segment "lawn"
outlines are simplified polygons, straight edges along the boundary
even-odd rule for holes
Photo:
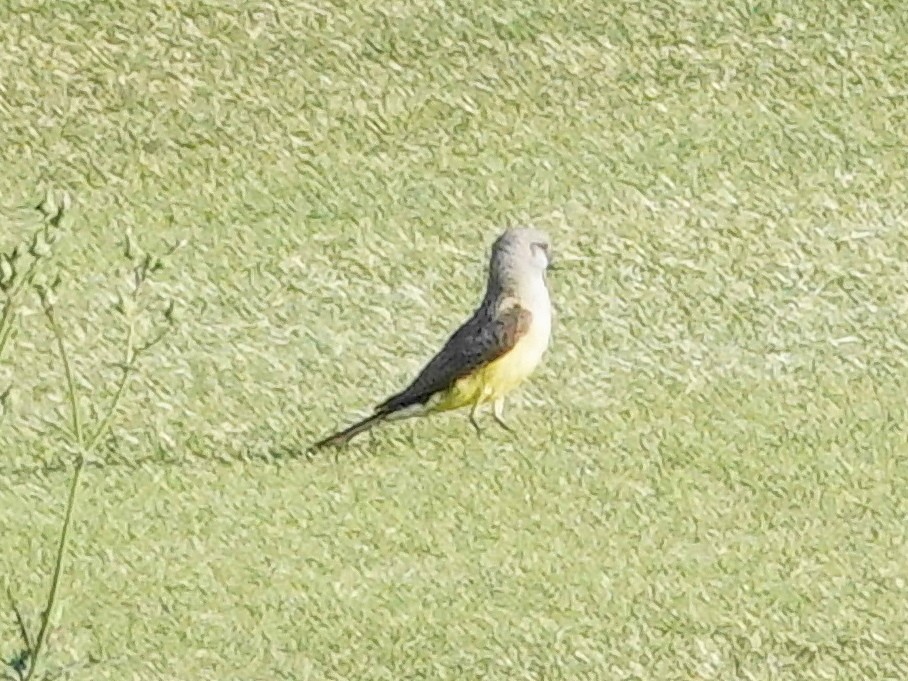
[[[126,278],[125,238],[157,251],[185,239],[145,290],[154,314],[172,299],[177,323],[143,358],[104,440],[84,471],[43,670],[68,679],[307,679],[902,680],[908,677],[908,45],[908,14],[900,3],[804,0],[651,3],[515,0],[422,3],[114,2],[12,0],[0,10],[0,253],[31,236],[43,192],[69,193],[74,203],[46,271],[62,275],[55,306],[89,420],[114,394],[125,330],[113,303]],[[304,448],[403,386],[480,299],[489,246],[502,228],[525,221],[548,230],[565,267],[549,278],[557,319],[545,364],[508,405],[516,436],[488,424],[479,438],[462,412],[386,426],[334,456],[304,457]],[[0,368],[0,391],[13,387],[0,431],[0,588],[10,588],[32,627],[43,608],[75,455],[65,436],[66,392],[60,361],[37,297],[29,295]],[[10,661],[21,647],[13,609],[0,604],[0,658]]]

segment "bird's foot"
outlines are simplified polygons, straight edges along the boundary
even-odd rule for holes
[[[469,419],[471,424],[474,428],[478,436],[482,437],[482,430],[476,418],[475,413],[470,413]]]
[[[493,414],[495,421],[505,430],[512,434],[516,434],[516,430],[507,423],[501,416],[497,414]]]

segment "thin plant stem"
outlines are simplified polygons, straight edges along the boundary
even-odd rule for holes
[[[40,627],[31,652],[31,658],[25,681],[29,681],[34,674],[44,645],[58,591],[68,540],[68,535],[79,487],[80,478],[85,460],[84,435],[82,429],[78,400],[71,364],[66,349],[62,331],[56,320],[52,305],[46,302],[45,312],[56,340],[66,379],[68,396],[72,417],[72,427],[78,449],[78,456],[70,485],[63,523],[58,543],[52,578],[45,609],[42,614]]]
[[[12,319],[14,304],[12,297],[9,297],[4,304],[3,309],[2,316],[0,316],[0,359],[2,359],[7,344],[12,335],[13,328]]]
[[[52,306],[46,306],[46,314],[55,337],[63,366],[67,387],[68,399],[70,403],[72,427],[73,433],[80,450],[80,456],[84,457],[84,437],[78,400],[72,368],[65,347],[62,330],[56,320]]]
[[[37,663],[46,640],[47,634],[63,568],[64,559],[68,542],[68,534],[79,487],[80,476],[85,463],[85,457],[80,455],[77,461],[70,486],[63,524],[58,543],[53,574],[45,608],[42,614],[40,627],[31,654],[28,672],[24,677],[24,681],[30,681],[37,668]]]
[[[27,650],[32,650],[32,642],[23,616],[13,596],[11,588],[7,587],[7,593],[8,599],[16,617],[17,626],[19,627],[19,631]]]
[[[16,602],[10,587],[7,587],[7,595],[12,609],[13,609],[20,635],[24,645],[24,653],[18,660],[25,664],[17,664],[13,667],[16,673],[16,677],[7,676],[7,678],[17,678],[21,681],[25,680],[26,670],[30,665],[30,661],[29,657],[33,649],[31,638],[24,618]]]
[[[133,349],[134,337],[134,323],[130,320],[126,337],[125,359],[121,369],[121,375],[116,390],[106,413],[86,448],[86,452],[92,453],[109,429],[117,408],[128,384],[136,356]]]
[[[167,331],[161,331],[150,340],[137,346],[134,310],[123,311],[128,321],[123,362],[119,364],[121,373],[106,411],[96,427],[84,424],[80,401],[73,368],[67,349],[63,331],[55,315],[53,300],[54,291],[60,281],[59,275],[53,285],[36,287],[49,326],[53,334],[65,379],[67,400],[70,412],[70,427],[60,426],[75,446],[77,457],[69,487],[50,583],[37,635],[32,637],[10,591],[10,598],[24,646],[23,652],[13,665],[16,677],[18,681],[32,681],[40,664],[42,655],[47,646],[48,633],[60,587],[80,485],[81,475],[90,456],[109,432],[140,356],[163,339]],[[12,336],[18,298],[25,286],[31,286],[35,279],[36,256],[25,276],[6,291],[6,300],[0,312],[0,357]],[[150,256],[135,270],[135,283],[130,297],[135,301],[146,276],[160,267],[160,261],[151,261]],[[173,302],[165,314],[165,320],[172,323]],[[56,226],[62,214],[62,209],[50,222]],[[90,416],[98,416],[89,404]],[[8,393],[2,393],[0,400],[5,401]]]

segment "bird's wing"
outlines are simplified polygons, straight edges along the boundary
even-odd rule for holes
[[[532,320],[532,312],[516,303],[500,311],[491,311],[481,308],[462,326],[452,335],[443,347],[405,390],[391,397],[375,409],[379,413],[390,413],[415,404],[423,404],[435,394],[450,387],[458,379],[467,375],[507,353],[528,330]]]

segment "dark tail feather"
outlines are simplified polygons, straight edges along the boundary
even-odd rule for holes
[[[389,416],[389,412],[383,411],[372,415],[356,423],[349,427],[313,444],[312,449],[318,449],[330,446],[340,446],[344,445],[356,435],[371,428],[379,423]]]

